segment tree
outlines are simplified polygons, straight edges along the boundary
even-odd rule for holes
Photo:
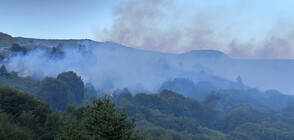
[[[11,125],[10,117],[5,113],[1,111],[0,112],[0,139],[3,140],[9,139],[12,140],[22,139],[23,140],[31,140],[33,139],[33,135],[30,130],[23,128],[20,127],[16,125],[12,124]]]
[[[243,83],[242,79],[240,75],[238,75],[238,77],[236,79],[237,83],[243,85]]]
[[[15,43],[11,45],[11,51],[22,51],[22,47],[18,44]]]
[[[95,88],[91,83],[87,83],[85,86],[85,91],[88,95],[90,98],[94,98],[97,97],[97,92]]]
[[[81,104],[84,98],[84,84],[80,76],[79,76],[75,73],[71,71],[67,71],[69,72],[64,72],[60,73],[57,77],[57,79],[59,79],[65,82],[69,87],[70,91],[74,94],[75,98],[75,103],[76,105]]]
[[[55,110],[65,110],[67,104],[72,103],[72,99],[73,101],[75,99],[74,95],[70,92],[70,89],[68,85],[64,81],[50,77],[46,77],[45,79],[41,81],[40,88],[37,94],[37,97],[42,100],[48,103],[49,103],[50,107]]]
[[[5,56],[2,54],[0,54],[0,61],[5,59]]]
[[[27,112],[32,111],[32,113],[40,118],[40,122],[43,123],[45,122],[46,118],[47,117],[45,117],[47,113],[51,113],[51,111],[48,105],[35,99],[34,97],[26,93],[23,93],[16,90],[12,89],[8,87],[0,87],[0,105],[3,110],[4,111],[9,114],[13,115],[16,120],[23,112]]]
[[[81,118],[83,117],[83,114],[79,114],[79,109],[76,110],[74,105],[68,104],[70,105],[67,105],[65,113],[63,115],[63,121],[64,123],[62,129],[62,139],[67,140],[88,140],[88,138],[86,134],[84,126],[81,122]],[[83,107],[85,106],[81,106],[79,108]],[[78,116],[82,115],[81,116],[81,117]]]
[[[13,45],[12,43],[11,50],[11,51],[18,52],[23,52],[25,55],[27,53],[27,49],[26,48],[21,46],[18,44],[14,43]]]
[[[83,122],[86,129],[86,131],[90,138],[95,140],[97,139],[118,140],[136,139],[135,133],[134,133],[133,129],[135,126],[135,119],[132,119],[132,121],[127,120],[127,115],[124,108],[120,113],[116,113],[115,106],[115,104],[111,101],[109,97],[105,97],[102,99],[100,98],[92,101],[92,106],[88,105],[87,108]]]
[[[62,44],[60,44],[56,47],[53,47],[51,51],[51,56],[53,57],[57,57],[58,58],[59,57],[60,58],[64,56],[64,53],[61,48],[63,47]]]
[[[0,76],[10,77],[9,76],[10,74],[8,72],[5,65],[2,65],[0,68]]]
[[[48,104],[35,99],[34,97],[26,93],[21,92],[7,87],[0,87],[0,135],[0,139],[46,139],[54,139],[59,133],[59,126],[61,125],[59,120],[58,114],[53,114]],[[5,119],[5,114],[9,118],[9,120]],[[9,138],[3,138],[3,136],[7,136]],[[2,109],[4,113],[1,113]],[[4,114],[4,119],[2,114]],[[26,138],[31,137],[33,138]]]

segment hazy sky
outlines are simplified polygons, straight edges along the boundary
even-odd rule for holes
[[[234,57],[245,58],[294,58],[294,11],[293,9],[294,1],[288,0],[183,0],[0,0],[0,31],[16,36],[20,36],[37,38],[64,39],[82,39],[86,38],[101,41],[112,41],[136,48],[163,52],[180,53],[195,49],[215,49],[220,50]]]
[[[13,36],[20,36],[42,38],[59,38],[57,39],[66,38],[64,39],[73,38],[86,38],[93,39],[93,28],[104,28],[108,26],[112,23],[112,18],[111,14],[113,10],[116,4],[117,6],[118,0],[50,0],[0,0],[0,30],[9,34]]]

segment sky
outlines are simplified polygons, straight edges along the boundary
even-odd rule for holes
[[[279,0],[0,0],[0,31],[15,36],[50,39],[91,39],[97,41],[111,41],[139,49],[172,53],[183,53],[191,50],[208,49],[220,50],[233,57],[246,59],[265,58],[283,59],[284,58],[294,58],[294,10],[293,10],[294,1],[286,0],[281,1]]]

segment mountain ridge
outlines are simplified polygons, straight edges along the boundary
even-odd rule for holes
[[[11,35],[4,33],[0,32],[0,37],[0,39],[4,38],[1,34],[3,34],[7,37],[13,38],[15,41],[12,43],[18,43],[18,44],[26,46],[28,44],[25,42],[31,42],[31,43],[36,41],[37,42],[51,42],[58,45],[60,43],[78,42],[85,41],[93,43],[98,43],[114,44],[129,48],[135,49],[138,50],[151,52],[167,54],[184,55],[194,55],[207,56],[218,57],[222,55],[228,55],[223,52],[218,50],[205,49],[195,50],[191,50],[183,53],[177,54],[177,53],[159,52],[147,50],[144,50],[123,45],[115,42],[109,41],[101,42],[89,39],[43,39],[39,38],[21,37],[12,37]],[[11,46],[7,46],[5,47],[9,47]],[[217,56],[212,56],[215,55]]]
[[[294,83],[294,60],[290,59],[257,59],[249,60],[232,58],[220,51],[214,50],[194,50],[180,54],[176,54],[157,52],[142,50],[126,46],[113,42],[99,42],[87,39],[83,40],[65,40],[37,39],[16,37],[16,43],[20,44],[14,50],[10,47],[2,48],[0,53],[5,54],[12,54],[5,57],[3,62],[8,64],[8,69],[19,72],[24,75],[29,75],[54,76],[59,72],[65,71],[69,69],[74,70],[79,74],[83,76],[86,81],[102,83],[107,83],[105,80],[109,82],[109,75],[111,80],[118,80],[115,82],[110,82],[108,86],[112,87],[115,85],[121,88],[131,85],[136,87],[138,85],[145,88],[158,88],[163,82],[177,78],[191,78],[195,84],[201,81],[208,81],[218,85],[217,87],[231,87],[229,83],[234,83],[237,76],[240,75],[245,85],[258,88],[262,90],[269,90],[274,89],[287,94],[293,94],[294,88],[290,83]],[[38,68],[40,70],[26,68],[31,65]],[[58,51],[61,54],[55,55],[51,54]],[[38,65],[43,65],[44,67],[40,69]],[[94,78],[97,72],[101,72]],[[50,67],[56,67],[54,70]]]

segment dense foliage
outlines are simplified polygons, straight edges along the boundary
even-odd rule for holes
[[[57,77],[57,79],[59,79],[65,82],[69,87],[70,91],[74,94],[74,98],[75,102],[74,104],[81,104],[84,98],[84,84],[81,78],[82,77],[80,77],[75,73],[71,71],[67,72],[60,73]]]
[[[128,89],[117,90],[113,92],[111,96],[101,99],[94,99],[103,92],[98,94],[93,85],[89,83],[84,85],[82,79],[73,72],[65,72],[58,75],[57,78],[47,77],[40,81],[27,77],[20,77],[16,72],[8,72],[4,65],[0,69],[0,84],[16,88],[20,90],[30,92],[31,95],[6,87],[0,87],[0,139],[63,139],[72,140],[77,139],[81,140],[94,139],[194,139],[256,140],[274,140],[278,139],[285,140],[294,139],[294,100],[293,96],[285,95],[275,91],[268,91],[264,92],[254,89],[218,89],[207,82],[201,82],[196,85],[188,79],[177,79],[164,83],[159,94],[154,94],[138,93],[134,95],[129,92]],[[173,91],[181,92],[185,92],[186,96],[179,94]],[[85,105],[83,103],[92,101],[91,104]],[[32,95],[47,103],[37,100]],[[131,119],[136,117],[136,123]]]
[[[21,91],[25,91],[31,94],[35,95],[37,93],[39,85],[39,81],[29,77],[25,77],[21,76],[16,72],[8,72],[5,66],[3,64],[0,69],[0,85],[10,86],[11,87],[17,89]]]
[[[294,139],[294,128],[292,124],[294,123],[294,112],[289,110],[289,106],[293,100],[293,97],[277,93],[274,91],[268,91],[264,93],[252,89],[250,90],[217,90],[209,93],[206,100],[202,103],[190,98],[185,97],[171,91],[165,90],[158,94],[137,94],[133,96],[126,91],[121,93],[114,99],[119,107],[126,105],[128,116],[135,116],[137,120],[137,129],[139,138],[143,139],[147,136],[156,139],[244,139],[248,140],[257,139],[264,139],[268,140],[281,139],[287,140],[290,139]],[[279,102],[284,100],[287,99],[286,105],[282,106],[285,102]],[[255,97],[259,97],[258,101]],[[269,104],[275,102],[275,104]]]
[[[30,93],[35,96],[39,99],[44,101],[50,104],[51,108],[54,110],[65,110],[67,104],[73,104],[77,106],[83,102],[85,94],[85,90],[83,80],[77,74],[71,71],[60,73],[57,78],[49,77],[45,77],[43,80],[39,81],[29,77],[23,77],[19,76],[17,72],[8,72],[5,66],[3,64],[0,68],[0,85],[13,87],[13,88]],[[96,94],[92,92],[89,94]]]
[[[37,100],[32,96],[25,93],[20,92],[7,87],[0,87],[0,107],[1,111],[0,115],[1,119],[0,124],[1,125],[0,132],[1,137],[5,139],[53,139],[57,137],[56,133],[59,131],[59,122],[58,115],[52,112],[48,104],[46,104]]]
[[[108,98],[99,99],[93,100],[91,105],[81,106],[75,110],[74,106],[70,105],[67,108],[65,113],[54,113],[46,103],[37,100],[32,96],[7,87],[0,87],[0,139],[20,139],[24,140],[35,139],[49,140],[54,139],[77,140],[86,139],[84,140],[94,139],[92,140],[101,139],[136,139],[136,136],[133,130],[134,126],[134,120],[130,121],[127,120],[127,116],[124,110],[120,112],[116,112],[114,103]]]
[[[74,94],[70,92],[70,88],[69,87],[64,81],[57,79],[49,77],[46,77],[45,79],[41,81],[40,88],[37,94],[38,99],[40,99],[46,102],[55,110],[65,110],[66,105],[74,102],[70,102],[76,99],[74,95]]]
[[[100,99],[92,101],[93,106],[88,105],[85,114],[84,120],[84,124],[88,134],[88,135],[92,137],[89,139],[103,139],[116,140],[120,139],[129,140],[134,139],[136,138],[134,134],[133,129],[135,127],[134,123],[135,121],[134,119],[130,122],[126,120],[127,116],[124,109],[120,112],[117,114],[115,109],[115,105],[109,98],[105,98],[102,100]]]

